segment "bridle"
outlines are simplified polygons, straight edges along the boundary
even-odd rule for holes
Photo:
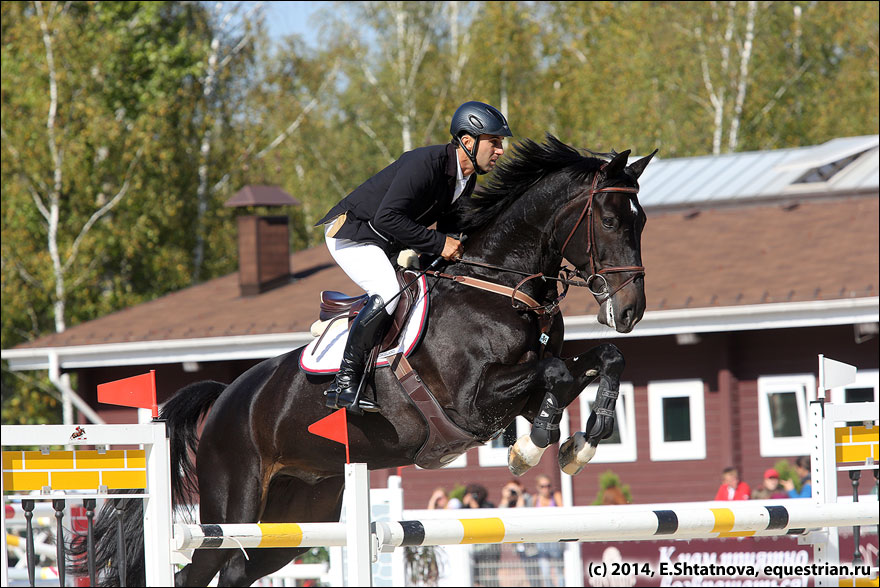
[[[593,208],[594,196],[599,193],[614,192],[638,194],[638,188],[632,187],[610,187],[598,188],[598,180],[600,173],[607,164],[604,165],[595,173],[591,187],[581,193],[590,193],[577,220],[564,242],[559,254],[564,257],[566,247],[585,218],[587,222],[587,253],[590,265],[590,276],[585,276],[578,270],[569,270],[585,280],[585,285],[600,302],[612,297],[619,291],[636,279],[645,275],[645,266],[620,266],[600,267],[593,217]],[[606,275],[615,273],[633,273],[630,277],[617,286],[614,290],[609,292],[609,286]],[[593,283],[599,277],[602,281],[602,288],[597,292],[593,287]]]
[[[572,199],[572,203],[585,194],[589,194],[586,202],[574,226],[568,235],[560,251],[560,255],[564,257],[565,249],[582,222],[587,219],[588,242],[587,249],[591,274],[586,276],[576,268],[560,267],[560,277],[547,276],[542,273],[532,274],[514,269],[481,262],[458,259],[457,263],[526,276],[513,288],[464,276],[456,276],[426,269],[424,273],[440,278],[449,279],[466,285],[510,296],[511,304],[519,310],[534,312],[543,317],[551,317],[559,311],[559,306],[566,295],[569,286],[587,287],[600,303],[612,297],[619,291],[639,277],[645,275],[645,268],[641,266],[622,266],[600,267],[593,223],[593,204],[596,193],[617,192],[637,194],[639,188],[615,187],[598,188],[598,178],[606,163],[595,173],[592,184]],[[564,285],[563,290],[555,299],[543,305],[536,302],[521,291],[526,282],[536,279],[555,281]],[[633,272],[631,276],[610,292],[606,274]],[[600,291],[594,290],[592,284],[597,278],[601,278],[603,285]],[[573,280],[574,275],[582,280]]]

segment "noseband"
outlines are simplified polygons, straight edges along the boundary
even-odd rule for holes
[[[579,270],[575,272],[586,280],[586,285],[593,295],[604,300],[612,297],[619,291],[637,278],[645,275],[645,266],[622,266],[600,267],[594,227],[593,212],[593,201],[596,194],[608,192],[618,192],[634,194],[638,194],[638,188],[614,187],[597,188],[599,176],[605,165],[595,174],[591,187],[583,193],[590,193],[584,207],[577,221],[563,244],[560,253],[563,257],[566,247],[585,218],[587,219],[587,252],[589,260],[591,274],[587,277],[583,276]],[[630,273],[634,274],[610,292],[606,275],[616,273]],[[600,277],[603,283],[602,288],[599,292],[593,289],[593,282]]]

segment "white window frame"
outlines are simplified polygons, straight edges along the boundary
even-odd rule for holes
[[[493,447],[490,442],[479,447],[479,463],[480,467],[491,467],[508,466],[508,447]],[[516,439],[530,432],[530,424],[524,417],[518,416],[515,421],[516,423]]]
[[[808,402],[815,398],[817,385],[815,377],[811,374],[791,374],[778,376],[760,376],[757,381],[758,395],[759,446],[761,457],[778,457],[800,455],[804,453],[805,447],[809,447],[808,418]],[[796,402],[801,435],[796,437],[774,438],[771,419],[769,398],[772,393],[796,393]]]
[[[831,401],[836,404],[845,404],[845,390],[853,388],[873,388],[874,392],[873,402],[878,402],[880,395],[880,371],[876,370],[861,370],[857,372],[855,382],[846,386],[833,388],[831,390]]]
[[[706,434],[704,384],[701,379],[648,382],[650,457],[651,461],[681,461],[706,459]],[[663,421],[663,399],[668,398],[678,398],[685,397],[689,398],[691,440],[687,441],[664,441]]]
[[[619,396],[615,408],[615,420],[620,433],[620,443],[614,443],[604,440],[600,442],[598,449],[591,463],[612,463],[633,462],[637,460],[637,448],[635,426],[634,387],[632,383],[626,382],[621,382],[619,388]],[[598,382],[589,385],[582,391],[579,397],[581,418],[580,431],[586,431],[586,425],[591,413],[589,403],[594,402],[598,391]]]

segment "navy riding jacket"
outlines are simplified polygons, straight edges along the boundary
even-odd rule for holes
[[[440,255],[445,244],[446,234],[426,228],[439,221],[452,210],[452,199],[457,181],[457,158],[455,145],[451,144],[421,147],[405,153],[397,160],[359,186],[330,210],[315,226],[329,223],[344,213],[345,221],[333,237],[377,244],[390,255],[404,248],[411,248],[421,253]],[[476,174],[472,174],[457,203],[472,193],[476,183]]]

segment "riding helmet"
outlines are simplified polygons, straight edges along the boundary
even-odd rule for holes
[[[454,140],[458,140],[462,134],[466,133],[476,138],[483,134],[487,134],[508,137],[512,136],[507,120],[499,110],[485,103],[474,101],[470,101],[461,105],[456,111],[452,118],[450,132]]]
[[[487,104],[475,101],[470,101],[463,104],[458,108],[453,116],[450,128],[454,143],[461,147],[472,163],[476,172],[481,175],[489,171],[482,169],[477,162],[476,156],[481,134],[486,134],[507,137],[512,136],[506,118],[499,110]],[[470,151],[461,141],[461,137],[466,133],[476,139]]]

